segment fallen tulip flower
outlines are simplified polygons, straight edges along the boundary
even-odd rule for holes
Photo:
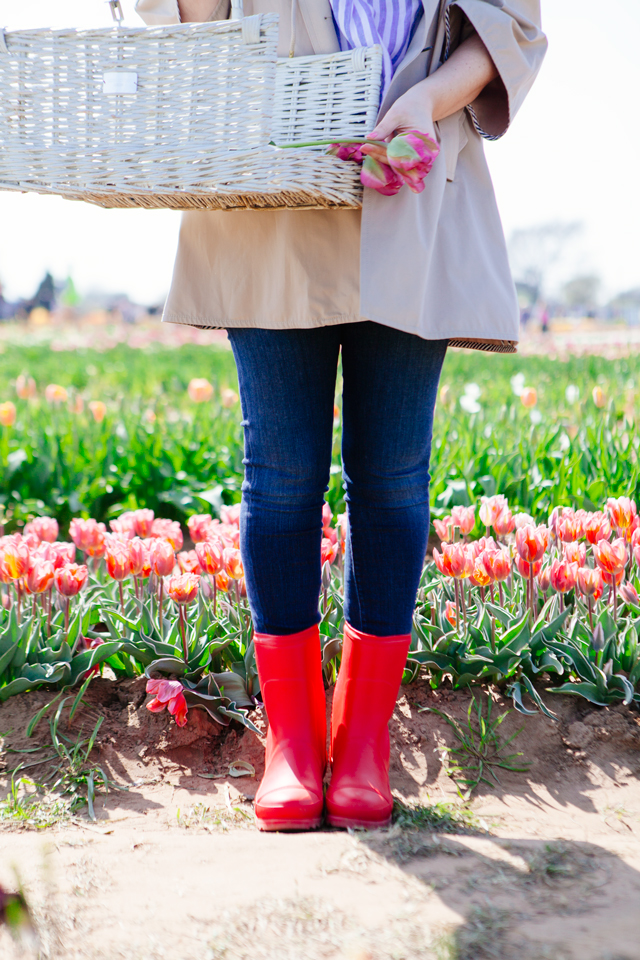
[[[426,134],[415,130],[408,133],[395,136],[387,146],[387,157],[390,168],[401,181],[414,193],[421,193],[425,188],[424,180],[431,170],[436,159],[440,152],[440,145]]]
[[[182,684],[178,681],[160,679],[147,681],[146,693],[154,694],[154,699],[147,703],[147,709],[151,712],[158,713],[167,708],[169,713],[173,715],[177,725],[181,727],[187,723],[188,706],[185,699]]]

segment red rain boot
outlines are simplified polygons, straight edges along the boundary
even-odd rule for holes
[[[314,626],[300,633],[287,636],[255,635],[255,650],[262,695],[269,722],[264,776],[256,795],[254,808],[259,829],[268,831],[285,830],[305,830],[320,827],[323,810],[323,778],[326,765],[326,711],[318,627]]]
[[[346,623],[341,666],[334,693],[331,724],[332,777],[326,799],[328,824],[339,827],[379,827],[389,825],[393,804],[389,781],[389,765],[390,745],[388,725],[395,706],[410,643],[410,636],[378,637],[360,632]]]

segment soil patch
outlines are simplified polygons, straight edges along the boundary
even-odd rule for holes
[[[167,715],[147,712],[144,680],[117,682],[97,678],[71,725],[60,724],[60,732],[71,739],[87,735],[103,717],[92,759],[117,786],[96,801],[94,824],[83,815],[43,831],[19,828],[13,821],[0,825],[0,884],[15,889],[15,866],[34,910],[44,957],[143,960],[209,958],[322,958],[472,960],[543,960],[640,960],[640,713],[627,707],[595,708],[581,700],[544,694],[559,722],[511,713],[499,730],[503,739],[523,728],[508,751],[521,751],[528,768],[523,774],[498,769],[499,784],[480,784],[463,816],[456,784],[447,774],[447,749],[457,746],[452,728],[431,710],[435,708],[465,723],[470,692],[432,691],[423,680],[404,688],[391,724],[391,781],[396,797],[407,807],[398,824],[386,831],[348,833],[330,830],[290,835],[260,834],[253,825],[252,801],[263,770],[264,718],[256,712],[261,737],[239,727],[220,728],[203,711],[191,710],[187,726],[179,730]],[[12,753],[50,743],[47,714],[29,739],[24,734],[29,720],[52,696],[41,691],[10,700],[0,707],[1,754],[0,797],[8,794],[11,770],[20,759],[29,764],[39,755]],[[240,759],[255,767],[256,776],[231,777],[229,764]],[[5,931],[0,932],[0,957],[19,956]],[[509,706],[494,692],[494,711],[500,712]],[[37,780],[46,764],[24,770]]]

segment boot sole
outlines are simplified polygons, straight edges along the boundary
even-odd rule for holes
[[[326,820],[328,825],[343,829],[357,828],[372,829],[384,828],[390,825],[392,819],[391,815],[383,820],[375,820],[357,819],[346,817],[327,815]]]
[[[306,831],[319,828],[322,824],[323,817],[319,817],[308,819],[297,819],[293,820],[279,819],[264,819],[256,817],[256,824],[259,830],[264,832],[293,831]]]

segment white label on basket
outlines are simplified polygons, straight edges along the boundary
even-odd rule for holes
[[[130,72],[120,70],[116,71],[106,72],[103,75],[103,94],[134,94],[137,92],[138,80],[138,74],[135,72]]]

